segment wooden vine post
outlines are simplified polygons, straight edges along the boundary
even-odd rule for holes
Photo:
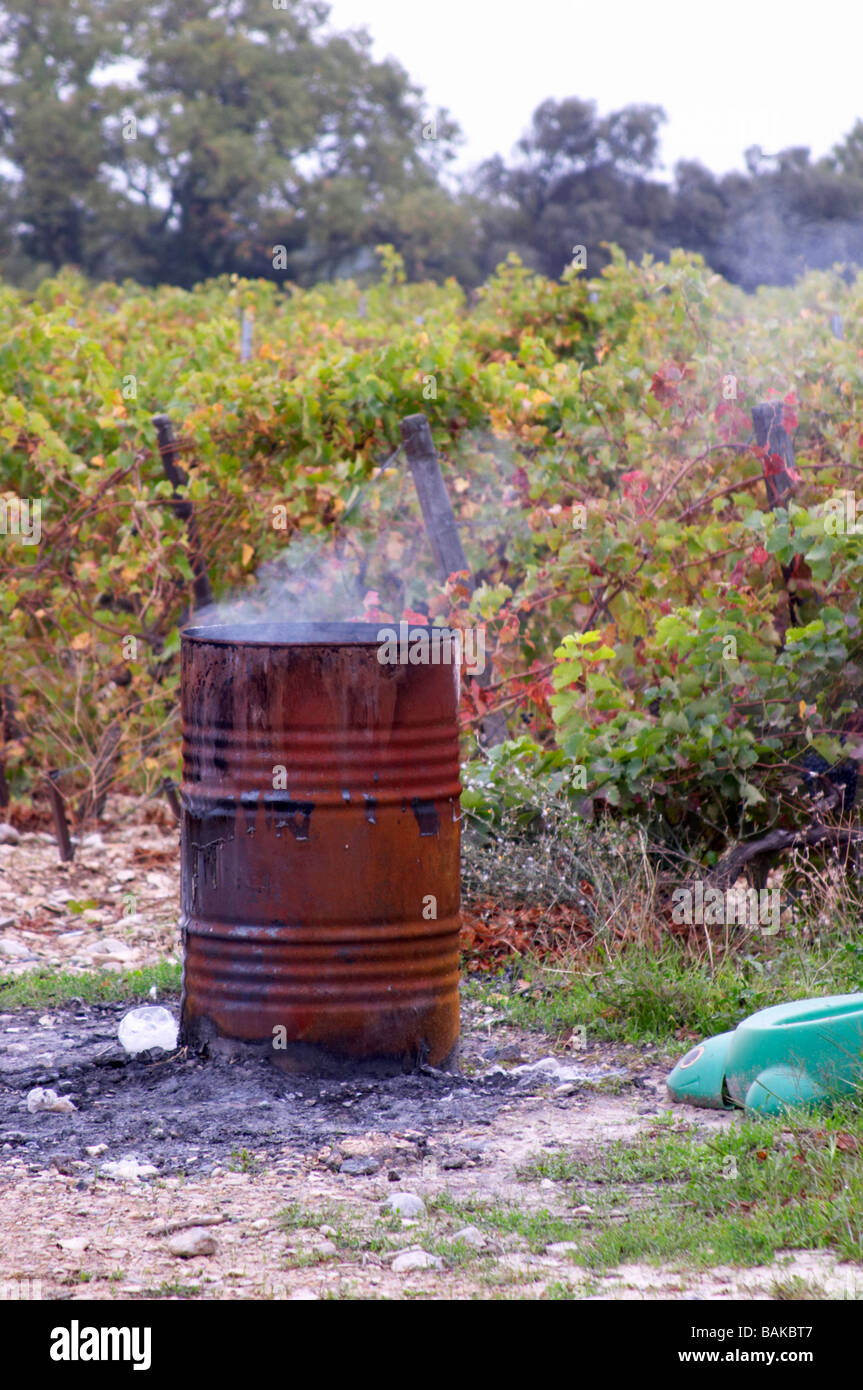
[[[5,769],[5,744],[14,740],[22,735],[22,731],[15,717],[16,707],[11,688],[7,683],[0,686],[0,809],[9,806],[10,798]]]
[[[751,413],[757,445],[764,450],[763,469],[768,505],[771,510],[786,508],[793,494],[795,470],[795,459],[793,443],[784,423],[784,406],[782,402],[763,402],[754,406]],[[790,585],[799,574],[793,565],[781,565],[788,601],[788,614],[791,624],[795,623],[799,603]]]
[[[58,782],[61,773],[57,770],[52,770],[45,778],[46,787],[50,800],[59,854],[60,862],[65,863],[71,862],[74,856],[74,848],[69,832],[65,809],[64,799],[59,789]]]
[[[176,516],[185,522],[189,543],[190,563],[193,574],[194,609],[200,609],[212,605],[214,601],[192,502],[179,496],[179,489],[187,484],[189,478],[177,462],[179,451],[170,418],[164,414],[157,414],[152,417],[157,436],[164,472],[174,491],[173,509]]]
[[[771,510],[786,506],[793,491],[793,476],[795,469],[795,460],[793,444],[783,420],[784,405],[780,402],[766,402],[754,406],[751,413],[757,445],[766,451],[767,456],[764,461],[764,474],[768,504]],[[781,461],[781,465],[771,462],[771,455]]]

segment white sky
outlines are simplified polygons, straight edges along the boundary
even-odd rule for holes
[[[669,173],[678,158],[695,158],[718,173],[744,167],[743,150],[757,143],[769,154],[795,144],[809,147],[814,159],[826,153],[862,117],[863,5],[855,0],[594,0],[428,0],[330,0],[332,28],[369,28],[375,58],[395,57],[424,91],[429,107],[447,106],[466,137],[457,165],[467,167],[496,152],[508,156],[536,106],[546,97],[596,99],[601,115],[635,101],[662,105],[669,119],[662,129],[662,158]]]

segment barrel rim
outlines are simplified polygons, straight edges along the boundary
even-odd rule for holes
[[[390,632],[399,635],[399,620],[395,619],[376,623],[326,622],[261,622],[210,624],[195,624],[183,629],[181,634],[182,642],[223,646],[379,646]],[[441,638],[454,635],[454,629],[406,621],[407,634],[425,633],[439,633]]]

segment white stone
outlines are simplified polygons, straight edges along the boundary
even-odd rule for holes
[[[9,937],[5,937],[0,940],[0,954],[10,958],[21,959],[31,957],[31,951],[25,944]]]
[[[124,958],[130,957],[133,953],[133,949],[126,943],[116,938],[105,937],[84,948],[85,954],[118,956]]]
[[[91,1238],[84,1236],[61,1239],[58,1243],[61,1249],[70,1253],[82,1253],[88,1248]]]
[[[181,1258],[189,1258],[215,1254],[217,1249],[217,1243],[214,1237],[207,1229],[199,1227],[193,1227],[175,1234],[171,1236],[167,1243],[171,1253]]]
[[[474,1226],[468,1226],[457,1232],[454,1237],[454,1240],[461,1241],[466,1244],[475,1248],[482,1248],[486,1243],[486,1238],[482,1231],[478,1228]]]
[[[425,1215],[425,1205],[422,1199],[415,1194],[407,1192],[400,1192],[389,1195],[384,1204],[385,1209],[395,1213],[405,1218],[417,1218]]]
[[[402,1273],[414,1270],[427,1269],[443,1269],[443,1261],[438,1257],[432,1255],[422,1249],[415,1249],[402,1252],[393,1260],[391,1268],[396,1273]]]

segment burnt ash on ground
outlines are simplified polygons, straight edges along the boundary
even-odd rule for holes
[[[424,1138],[445,1131],[456,1142],[460,1128],[491,1123],[503,1105],[541,1090],[542,1078],[509,1075],[496,1068],[475,1076],[429,1069],[393,1077],[341,1080],[284,1074],[265,1059],[227,1059],[156,1050],[130,1058],[117,1040],[117,1026],[129,1004],[103,1005],[0,1014],[0,1161],[22,1157],[33,1172],[53,1166],[72,1173],[84,1162],[93,1167],[130,1155],[155,1166],[163,1176],[187,1173],[201,1176],[243,1150],[281,1154],[287,1146],[300,1153],[372,1130],[412,1137],[421,1150]],[[74,1102],[75,1113],[27,1112],[28,1091],[47,1086]],[[108,1146],[97,1159],[87,1153],[88,1146]]]

